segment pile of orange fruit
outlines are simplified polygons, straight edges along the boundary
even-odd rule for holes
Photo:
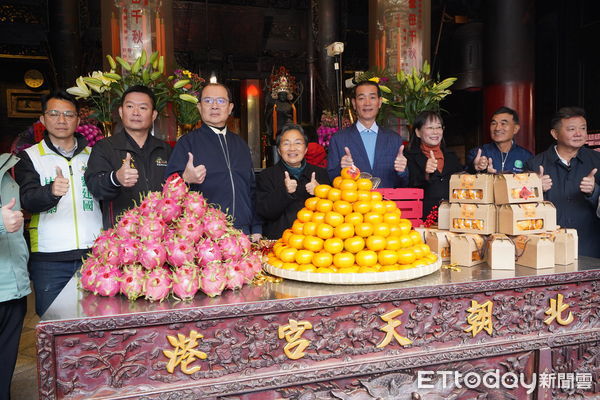
[[[333,180],[332,186],[322,184],[317,186],[314,191],[315,196],[307,199],[304,207],[299,211],[292,227],[286,230],[268,255],[268,263],[276,268],[319,273],[359,273],[392,271],[412,268],[433,263],[437,260],[437,255],[431,252],[429,246],[423,243],[421,234],[413,230],[410,220],[401,218],[401,210],[397,208],[395,202],[383,199],[381,193],[372,190],[373,186],[370,179],[360,178],[356,167],[343,168],[340,175]]]

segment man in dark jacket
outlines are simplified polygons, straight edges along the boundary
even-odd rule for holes
[[[172,151],[169,145],[149,134],[158,113],[155,107],[155,98],[151,88],[138,85],[131,87],[123,94],[119,113],[123,126],[111,136],[98,142],[93,148],[85,175],[86,182],[92,194],[101,201],[104,229],[111,228],[119,215],[139,202],[142,195],[148,192],[161,190],[168,161]]]
[[[255,239],[260,237],[262,230],[261,224],[255,213],[255,179],[249,147],[245,141],[235,133],[228,131],[226,123],[233,109],[229,90],[221,84],[211,83],[203,88],[198,108],[203,122],[202,127],[191,132],[179,139],[174,149],[173,155],[168,163],[167,174],[179,173],[192,190],[200,191],[209,202],[219,205],[222,211],[234,217],[234,226]]]
[[[551,123],[551,133],[557,143],[527,162],[527,167],[532,171],[538,172],[542,179],[542,188],[544,192],[544,199],[552,202],[557,210],[557,222],[561,227],[577,229],[579,241],[579,254],[585,256],[600,257],[600,222],[596,215],[596,211],[600,194],[600,190],[597,173],[600,168],[600,154],[588,148],[583,147],[587,140],[587,127],[585,113],[583,109],[576,107],[563,107],[555,115]]]
[[[492,142],[470,150],[467,156],[466,162],[468,171],[472,173],[479,172],[497,173],[508,172],[520,173],[525,171],[525,164],[529,159],[533,157],[532,153],[514,142],[514,137],[520,130],[519,119],[517,112],[505,106],[499,108],[494,112],[490,125],[490,135]]]

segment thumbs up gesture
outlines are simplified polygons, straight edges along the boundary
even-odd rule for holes
[[[486,171],[490,165],[490,163],[487,157],[486,156],[482,156],[482,150],[483,149],[479,148],[476,156],[473,163],[476,171]]]
[[[7,232],[11,233],[17,231],[23,224],[23,215],[21,211],[16,211],[12,210],[16,203],[16,199],[13,197],[9,203],[1,207],[1,215],[4,226]]]
[[[425,167],[425,173],[429,174],[433,173],[437,169],[438,163],[433,152],[433,151],[430,150],[430,155],[428,159],[427,160]]]
[[[394,170],[397,172],[404,172],[406,168],[407,164],[407,160],[403,153],[404,149],[404,145],[401,145],[398,152],[397,156],[394,161]]]
[[[291,194],[295,192],[297,188],[297,181],[291,178],[287,170],[284,173],[285,177],[284,178],[284,184],[288,193]],[[313,191],[314,193],[314,189],[313,187]],[[311,183],[307,184],[308,185]]]
[[[127,187],[133,187],[137,182],[139,177],[137,169],[133,168],[131,162],[131,154],[127,152],[126,157],[123,161],[121,168],[117,170],[116,175],[117,179],[122,186]]]
[[[68,192],[69,188],[69,180],[63,176],[62,169],[58,166],[56,166],[56,177],[52,184],[51,189],[51,194],[57,197],[62,197]]]
[[[199,166],[194,166],[194,158],[192,153],[188,151],[188,161],[185,169],[182,176],[185,182],[192,184],[202,184],[206,177],[206,168],[203,164],[197,165]]]
[[[588,175],[584,177],[580,183],[580,188],[581,192],[582,192],[589,195],[589,194],[593,193],[595,185],[595,175],[598,171],[598,168],[593,168]]]
[[[552,180],[550,176],[546,174],[545,176],[544,171],[544,167],[540,165],[539,170],[538,176],[539,176],[542,182],[542,188],[543,192],[545,192],[551,189],[552,185]]]
[[[319,184],[316,180],[316,174],[314,171],[311,176],[311,180],[305,186],[306,190],[310,195],[314,196],[314,190],[317,185],[319,185]]]
[[[348,147],[344,147],[345,154],[342,157],[340,161],[340,167],[343,168],[350,167],[354,165],[353,161],[352,156]]]
[[[493,166],[493,161],[492,157],[489,157],[488,159],[488,163],[487,172],[491,174],[495,174],[498,172]]]

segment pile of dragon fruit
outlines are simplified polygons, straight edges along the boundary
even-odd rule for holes
[[[103,138],[101,130],[96,125],[90,124],[85,124],[77,126],[76,132],[82,134],[86,138],[89,147],[93,147],[96,143]]]
[[[85,260],[81,270],[81,287],[102,296],[114,296],[121,293],[133,301],[142,296],[151,301],[161,301],[171,294],[178,299],[190,301],[200,289],[210,297],[220,295],[224,289],[235,290],[250,282],[262,268],[261,251],[253,250],[248,236],[235,229],[225,213],[207,203],[201,193],[190,191],[184,181],[177,173],[167,179],[162,192],[150,192],[139,205],[123,213],[114,228],[102,232],[93,245],[91,255]]]

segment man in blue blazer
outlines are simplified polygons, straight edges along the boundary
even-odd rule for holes
[[[401,136],[395,132],[378,126],[375,121],[382,104],[382,98],[379,86],[374,81],[364,81],[357,84],[353,92],[352,103],[359,120],[351,126],[339,131],[331,137],[328,156],[328,174],[332,180],[339,175],[342,168],[354,165],[361,170],[381,179],[380,187],[390,188],[405,187],[408,183],[407,159],[403,155],[404,148]]]

